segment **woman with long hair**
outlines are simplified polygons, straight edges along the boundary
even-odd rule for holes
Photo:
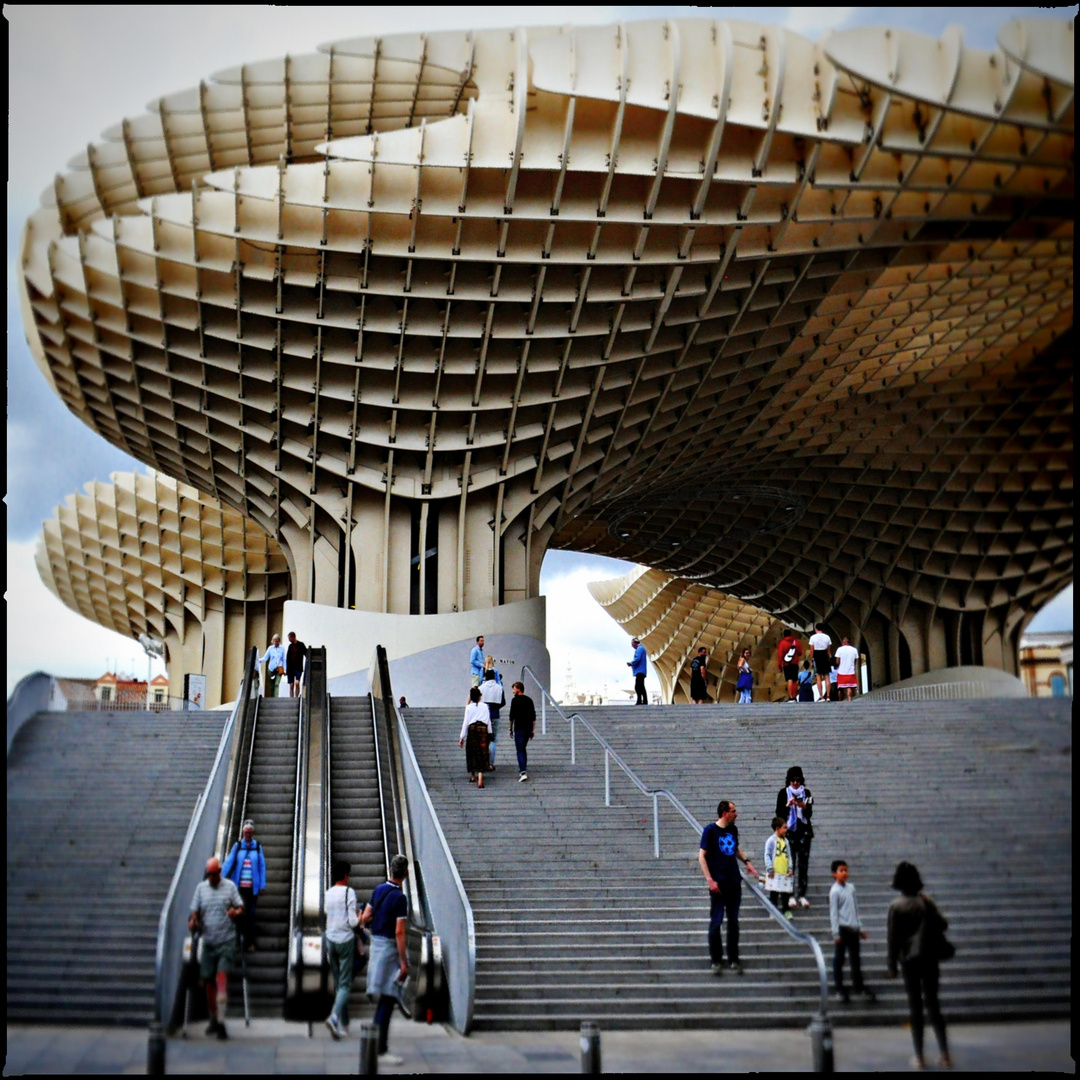
[[[488,767],[488,744],[492,728],[488,709],[481,701],[480,688],[472,687],[469,693],[469,700],[466,706],[458,745],[466,749],[466,762],[471,781],[477,783],[478,788],[483,788],[483,775]]]
[[[902,894],[890,903],[888,911],[888,976],[895,979],[899,962],[909,1003],[911,1029],[915,1053],[912,1064],[915,1069],[924,1069],[924,1003],[939,1046],[941,1067],[952,1068],[952,1061],[948,1051],[946,1031],[938,1000],[939,978],[939,947],[948,924],[932,900],[921,892],[923,885],[918,869],[910,862],[900,862],[896,869],[892,886]]]
[[[737,704],[752,703],[753,674],[750,665],[751,649],[747,648],[743,652],[738,662],[738,673],[736,686]]]
[[[480,685],[481,699],[490,713],[491,731],[488,750],[488,772],[495,769],[496,745],[499,730],[500,710],[505,703],[505,695],[500,672],[496,668],[493,656],[486,655]]]

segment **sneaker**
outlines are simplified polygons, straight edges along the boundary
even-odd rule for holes
[[[788,902],[788,907],[793,910],[797,907],[797,900],[793,895]]]
[[[378,1064],[381,1066],[400,1066],[404,1064],[404,1060],[400,1057],[393,1054],[387,1051],[378,1055]]]
[[[808,908],[811,906],[809,902],[804,895],[798,898],[798,903],[800,907],[804,908]]]
[[[228,1035],[224,1023],[219,1022],[217,1025],[216,1034],[217,1040],[224,1041],[228,1039]]]
[[[743,967],[739,961],[734,961],[729,964],[729,968],[738,975],[743,975]]]
[[[712,975],[717,977],[722,976],[724,968],[723,963],[713,963],[710,970]]]
[[[519,776],[519,782],[523,782],[528,780],[528,776],[527,772],[522,771]]]
[[[212,1036],[217,1033],[218,1023],[216,1019],[211,1018],[205,1030],[205,1034],[208,1036]]]
[[[325,1025],[329,1030],[332,1037],[335,1041],[340,1039],[343,1033],[335,1016],[332,1014],[325,1019]]]
[[[784,912],[785,919],[789,920],[793,920],[793,915],[791,911]]]

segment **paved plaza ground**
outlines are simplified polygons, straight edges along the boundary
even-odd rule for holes
[[[811,1043],[805,1031],[715,1031],[608,1032],[602,1035],[603,1070],[607,1072],[744,1072],[811,1071]],[[229,1023],[231,1038],[225,1043],[203,1036],[200,1025],[188,1039],[171,1038],[167,1047],[167,1072],[190,1074],[345,1074],[359,1071],[359,1041],[355,1038],[336,1043],[320,1024],[308,1038],[306,1025],[264,1020],[253,1021],[249,1029],[235,1019]],[[426,1026],[397,1020],[391,1030],[391,1050],[402,1058],[403,1065],[383,1071],[402,1073],[511,1073],[580,1071],[579,1036],[573,1032],[477,1033],[466,1039],[440,1025]],[[145,1074],[146,1030],[9,1025],[5,1076],[48,1073]],[[980,1025],[953,1025],[948,1031],[957,1071],[1075,1072],[1068,1022]],[[840,1028],[835,1034],[835,1068],[841,1072],[890,1071],[907,1068],[911,1055],[910,1034],[902,1028]],[[937,1051],[928,1031],[928,1059],[932,1070]]]

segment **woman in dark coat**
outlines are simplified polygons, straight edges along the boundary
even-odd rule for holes
[[[775,816],[783,818],[788,824],[787,841],[794,865],[795,891],[789,899],[789,907],[794,909],[797,905],[807,909],[811,905],[806,897],[807,887],[809,854],[814,833],[811,821],[813,810],[813,795],[805,785],[801,766],[792,766],[787,771],[785,785],[777,794]]]
[[[923,883],[916,866],[902,861],[897,867],[892,884],[902,895],[891,902],[888,911],[888,976],[895,979],[899,962],[909,1002],[910,1022],[915,1054],[912,1064],[917,1069],[926,1068],[923,1054],[924,1032],[923,1001],[938,1042],[941,1067],[952,1068],[952,1061],[948,1051],[946,1031],[938,1000],[939,962],[933,943],[940,941],[948,924],[932,900],[921,892]]]

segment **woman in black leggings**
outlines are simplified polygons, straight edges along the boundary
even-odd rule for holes
[[[897,866],[892,886],[903,894],[891,902],[888,911],[888,975],[895,979],[899,960],[909,1003],[911,1028],[915,1054],[912,1064],[917,1069],[926,1068],[923,1054],[924,1038],[924,1020],[923,1003],[939,1044],[941,1067],[952,1068],[952,1061],[948,1051],[946,1031],[938,1000],[939,976],[939,963],[936,956],[926,955],[922,945],[930,937],[921,933],[925,919],[937,917],[941,930],[948,926],[931,899],[921,893],[923,883],[916,867],[909,862],[902,862]]]

